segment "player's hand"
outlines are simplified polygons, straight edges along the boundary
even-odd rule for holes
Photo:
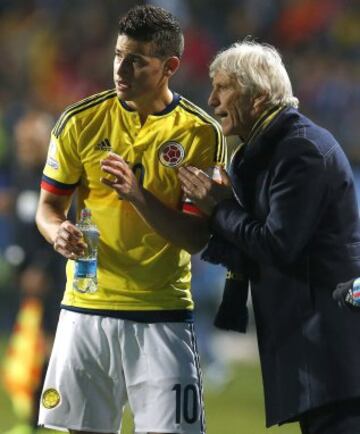
[[[106,158],[100,162],[102,171],[109,175],[113,175],[111,179],[107,177],[102,177],[100,182],[114,189],[118,194],[120,198],[135,203],[142,200],[142,190],[132,170],[122,157],[112,152],[110,152]]]
[[[180,167],[178,171],[178,176],[181,183],[181,186],[186,196],[200,208],[205,215],[210,215],[217,204],[223,200],[232,197],[232,192],[230,179],[224,169],[220,168],[221,182],[213,180],[204,171],[192,166],[188,166],[186,167]]]
[[[72,223],[66,219],[59,227],[56,234],[53,245],[54,250],[56,251],[66,258],[71,259],[76,259],[82,256],[85,252],[86,244],[84,243],[81,231]]]

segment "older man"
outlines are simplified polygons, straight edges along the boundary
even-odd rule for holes
[[[299,420],[303,434],[353,434],[360,431],[360,316],[352,311],[339,309],[332,297],[332,291],[336,284],[360,274],[360,226],[353,177],[349,163],[338,143],[330,133],[312,122],[297,110],[298,100],[293,96],[291,83],[279,54],[273,47],[249,41],[235,44],[217,56],[210,67],[213,89],[208,102],[220,118],[225,135],[239,135],[243,143],[234,155],[230,167],[232,195],[228,176],[223,172],[223,185],[217,184],[196,168],[192,167],[178,169],[184,192],[208,215],[213,237],[204,255],[207,259],[241,271],[250,279],[264,386],[267,426]]]

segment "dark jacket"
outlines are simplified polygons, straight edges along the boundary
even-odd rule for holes
[[[348,161],[339,145],[330,133],[316,125],[293,108],[285,108],[267,128],[250,141],[243,154],[234,156],[232,168],[232,179],[238,200],[226,200],[217,207],[211,221],[213,233],[233,246],[237,246],[253,265],[246,270],[250,276],[251,288],[257,331],[265,395],[267,426],[293,419],[303,412],[330,402],[360,396],[360,314],[349,310],[341,310],[332,298],[332,293],[337,283],[360,275],[360,229],[356,196],[352,172]]]

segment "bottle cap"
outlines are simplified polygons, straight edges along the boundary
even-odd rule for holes
[[[88,208],[83,208],[81,211],[81,219],[82,219],[86,218],[91,217],[91,210]]]

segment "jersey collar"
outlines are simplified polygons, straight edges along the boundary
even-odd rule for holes
[[[171,102],[161,111],[156,113],[150,114],[153,116],[161,116],[170,113],[178,104],[181,98],[181,96],[175,92],[171,92],[173,93],[173,98]],[[121,104],[124,109],[130,112],[135,112],[136,110],[131,108],[125,101],[119,99],[119,100]]]

